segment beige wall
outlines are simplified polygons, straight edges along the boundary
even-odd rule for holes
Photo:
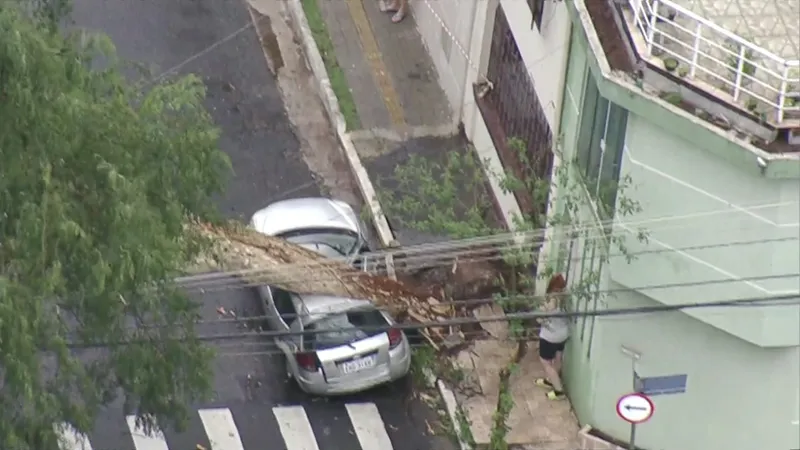
[[[414,10],[420,32],[432,57],[445,91],[466,132],[482,159],[488,161],[487,173],[502,173],[502,166],[486,127],[473,99],[472,84],[484,79],[488,62],[495,10],[499,5],[503,7],[523,59],[528,68],[551,129],[558,130],[562,95],[571,26],[568,10],[562,2],[546,2],[540,30],[533,25],[531,12],[526,0],[487,0],[475,1],[441,0],[418,0]],[[513,229],[514,217],[520,215],[519,207],[513,195],[504,192],[493,178],[492,186],[507,222]],[[546,258],[549,251],[547,244],[541,251],[541,258]]]

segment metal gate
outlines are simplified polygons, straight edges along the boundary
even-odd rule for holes
[[[533,80],[526,67],[501,5],[496,10],[488,64],[487,77],[493,83],[493,88],[479,103],[483,115],[506,170],[510,170],[516,177],[534,177],[544,180],[549,179],[552,162],[553,134],[535,90]],[[547,192],[535,195],[529,192],[514,192],[525,213],[537,217],[546,211]],[[519,158],[518,153],[507,146],[510,139],[519,139],[525,146],[524,158]]]

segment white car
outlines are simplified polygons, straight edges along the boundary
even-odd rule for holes
[[[259,291],[270,330],[294,332],[284,337],[276,338],[276,345],[285,353],[287,375],[294,379],[304,392],[321,395],[346,394],[360,391],[404,377],[410,369],[411,352],[408,340],[403,330],[391,327],[396,324],[389,315],[379,310],[369,300],[342,298],[320,295],[301,295],[270,286],[260,286]],[[340,201],[323,198],[303,198],[277,202],[255,213],[250,224],[255,230],[270,236],[280,237],[330,258],[341,258],[351,263],[357,262],[361,253],[369,251],[366,229],[350,205]]]

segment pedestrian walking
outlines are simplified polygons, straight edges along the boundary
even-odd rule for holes
[[[397,23],[401,22],[404,18],[407,12],[408,8],[408,0],[381,0],[380,6],[383,12],[387,12],[394,13],[391,19],[393,23]]]
[[[564,390],[561,377],[561,371],[564,349],[569,336],[569,320],[565,317],[553,317],[540,319],[541,328],[539,334],[539,356],[543,366],[546,378],[535,379],[535,384],[549,389],[546,396],[551,400],[561,400],[565,398]],[[543,310],[547,312],[558,312],[563,311],[563,297],[566,287],[566,281],[560,273],[551,278],[547,288]]]

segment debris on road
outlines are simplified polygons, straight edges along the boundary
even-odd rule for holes
[[[269,284],[298,294],[318,294],[370,300],[391,313],[398,321],[429,324],[439,322],[455,317],[470,317],[470,311],[482,303],[490,303],[497,286],[497,269],[488,261],[460,260],[439,254],[433,262],[426,265],[416,260],[414,265],[406,264],[404,275],[397,280],[382,274],[364,272],[342,262],[331,260],[280,238],[267,236],[238,224],[219,226],[203,223],[193,225],[194,230],[213,243],[213,251],[199,262],[201,266],[236,275],[251,285]],[[420,330],[420,334],[437,350],[456,348],[470,337],[475,335],[475,331],[453,326],[430,326]],[[469,298],[478,301],[459,303],[454,298]],[[221,308],[217,311],[222,315],[232,314]]]

